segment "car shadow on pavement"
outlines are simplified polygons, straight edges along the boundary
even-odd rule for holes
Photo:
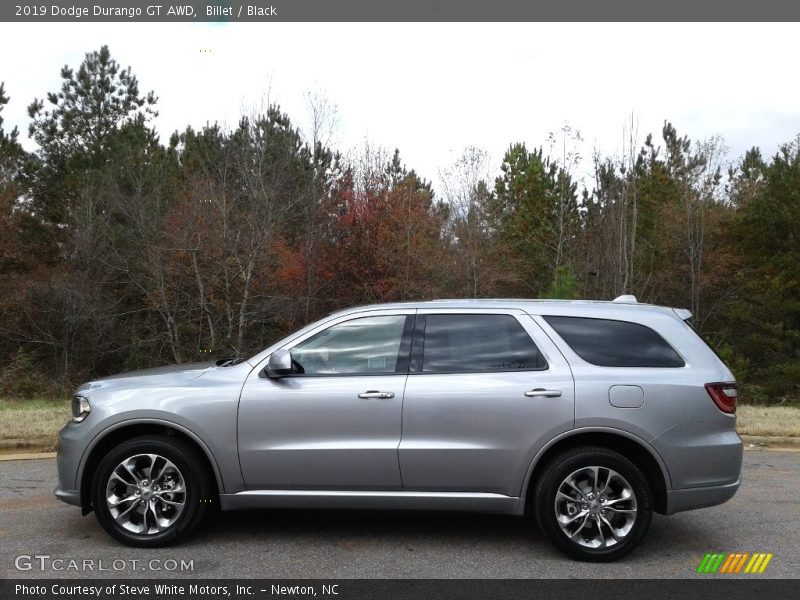
[[[450,539],[479,540],[491,535],[496,538],[519,539],[531,535],[531,530],[538,536],[532,521],[527,518],[486,514],[415,511],[353,510],[314,510],[277,509],[273,510],[248,510],[213,514],[193,539],[237,537],[245,531],[250,538],[257,537],[269,538],[290,536],[296,539],[310,537],[346,538],[381,537],[387,538],[402,537],[410,540],[417,538],[428,540],[435,536],[442,536]]]
[[[186,545],[221,544],[231,543],[243,538],[266,543],[281,543],[291,539],[298,547],[304,543],[327,544],[404,544],[410,546],[438,543],[444,546],[484,546],[488,548],[528,546],[538,553],[557,553],[540,531],[533,518],[478,513],[360,510],[309,510],[278,509],[235,511],[215,514],[195,533],[186,540]],[[641,558],[656,558],[665,554],[680,553],[695,547],[702,548],[730,545],[728,535],[705,523],[702,519],[678,515],[667,517],[654,514],[649,533],[644,542],[632,555]]]

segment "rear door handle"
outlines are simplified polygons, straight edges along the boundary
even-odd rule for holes
[[[358,394],[358,397],[362,399],[387,399],[394,398],[395,394],[392,392],[383,392],[371,390]]]
[[[562,391],[560,390],[538,388],[531,390],[524,393],[525,397],[548,397],[553,398],[562,396]]]

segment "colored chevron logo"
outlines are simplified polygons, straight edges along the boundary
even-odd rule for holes
[[[706,554],[695,572],[703,574],[759,574],[764,572],[773,557],[773,553],[750,553],[746,552],[734,553],[715,552]]]

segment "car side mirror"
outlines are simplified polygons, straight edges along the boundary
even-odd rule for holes
[[[270,378],[279,378],[288,375],[292,373],[292,359],[291,354],[288,350],[280,349],[271,354],[265,369],[265,374]]]

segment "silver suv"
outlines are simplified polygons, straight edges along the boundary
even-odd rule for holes
[[[446,509],[534,515],[547,537],[569,557],[608,562],[629,553],[647,533],[652,511],[667,514],[721,504],[733,496],[740,483],[742,444],[735,430],[736,385],[730,371],[687,323],[688,311],[638,303],[628,295],[614,301],[452,300],[367,306],[341,311],[310,325],[248,359],[160,368],[104,378],[80,386],[73,401],[73,419],[59,434],[57,497],[96,515],[101,525],[115,538],[131,546],[162,546],[189,532],[215,504],[224,510],[259,507]]]

